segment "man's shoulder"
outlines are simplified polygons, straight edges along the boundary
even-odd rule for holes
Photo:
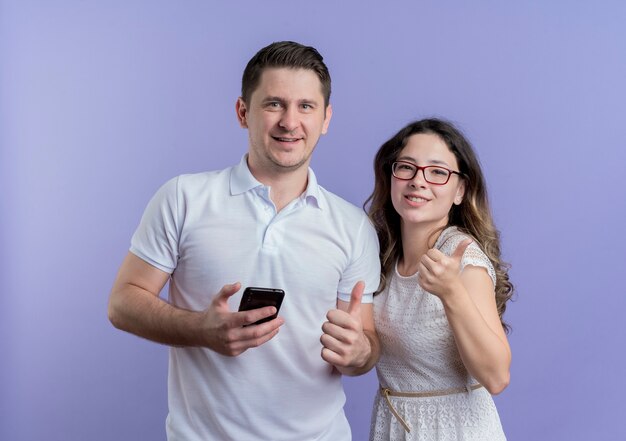
[[[230,168],[227,169],[194,173],[181,174],[171,178],[164,183],[156,193],[155,198],[178,200],[179,201],[189,199],[208,197],[219,194],[228,194],[229,186]]]
[[[193,173],[188,173],[179,175],[174,179],[178,179],[179,185],[186,185],[191,186],[199,184],[204,184],[208,182],[223,179],[229,179],[230,173],[232,167],[228,167],[220,170],[215,170]]]
[[[181,174],[169,180],[168,182],[174,184],[179,191],[186,192],[207,189],[215,189],[221,185],[228,185],[231,168],[225,168],[225,169],[192,173]]]

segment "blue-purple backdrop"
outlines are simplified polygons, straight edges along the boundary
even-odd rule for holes
[[[237,126],[234,109],[243,67],[257,49],[275,40],[292,39],[318,47],[333,73],[333,121],[315,154],[314,166],[322,185],[360,205],[372,188],[371,160],[379,145],[409,120],[431,114],[454,119],[472,139],[484,165],[504,249],[519,294],[505,316],[515,329],[510,337],[513,353],[512,384],[496,399],[509,440],[614,440],[623,439],[624,397],[624,285],[626,241],[621,227],[626,209],[623,189],[626,160],[626,4],[621,1],[474,1],[332,2],[89,1],[0,1],[0,333],[0,439],[16,441],[117,440],[164,440],[167,348],[115,330],[105,317],[109,289],[147,200],[164,181],[177,174],[225,167],[238,161],[247,147],[247,133]],[[376,379],[373,373],[347,381],[347,410],[356,440],[366,440]]]

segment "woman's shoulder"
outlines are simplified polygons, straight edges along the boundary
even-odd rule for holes
[[[456,226],[451,226],[444,229],[439,236],[435,244],[434,248],[438,249],[447,255],[452,254],[458,245],[463,241],[467,239],[471,239],[475,244],[475,239],[468,234],[462,231]]]

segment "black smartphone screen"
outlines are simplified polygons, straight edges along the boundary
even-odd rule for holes
[[[284,297],[284,290],[272,288],[247,287],[244,291],[239,307],[239,311],[244,311],[261,308],[267,306],[272,306],[276,307],[277,312],[252,324],[254,325],[266,322],[276,318]]]

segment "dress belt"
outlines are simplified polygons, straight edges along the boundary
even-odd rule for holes
[[[388,405],[392,413],[408,433],[410,433],[410,429],[407,423],[398,413],[389,398],[390,396],[397,397],[409,397],[414,398],[435,397],[456,394],[466,392],[470,392],[484,386],[478,383],[473,385],[468,385],[465,387],[452,388],[443,390],[430,391],[424,392],[403,392],[393,391],[387,388],[380,387],[380,391],[385,398]]]

